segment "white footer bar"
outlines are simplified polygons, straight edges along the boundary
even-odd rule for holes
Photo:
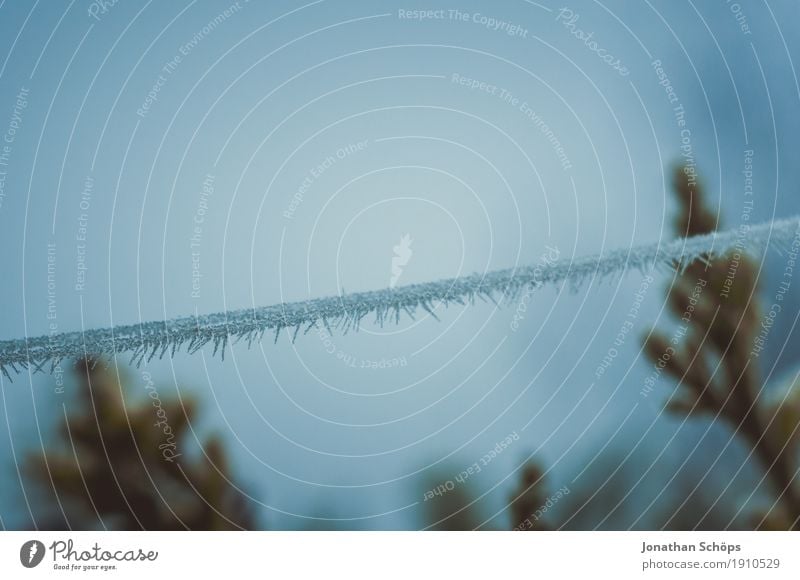
[[[227,577],[380,579],[385,578],[423,579],[438,576],[449,578],[575,577],[644,578],[800,578],[800,534],[786,532],[350,532],[0,532],[0,578],[174,578],[178,575],[197,574],[204,578]]]

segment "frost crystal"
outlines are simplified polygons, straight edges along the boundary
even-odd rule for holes
[[[27,368],[39,371],[49,367],[50,373],[61,360],[91,355],[98,356],[128,353],[136,364],[182,350],[192,353],[211,343],[222,356],[228,344],[245,340],[249,345],[262,339],[266,332],[273,330],[276,342],[282,330],[289,329],[293,341],[301,329],[305,333],[321,323],[329,330],[357,330],[362,319],[373,313],[378,324],[399,320],[403,312],[413,317],[419,307],[432,314],[437,305],[472,304],[476,298],[498,302],[516,298],[522,291],[567,281],[576,288],[587,279],[619,275],[631,270],[648,271],[654,268],[684,268],[695,260],[724,255],[737,247],[741,239],[740,230],[729,230],[663,243],[655,243],[544,265],[513,268],[426,283],[262,307],[98,329],[0,341],[0,370],[10,379],[10,373]],[[750,227],[746,237],[747,250],[756,253],[770,249],[787,250],[800,244],[800,217]]]

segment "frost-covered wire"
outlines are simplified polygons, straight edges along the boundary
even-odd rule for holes
[[[48,366],[51,372],[60,361],[89,355],[100,356],[128,353],[136,364],[185,349],[191,354],[211,343],[215,352],[223,353],[229,343],[244,340],[250,345],[272,331],[276,342],[282,330],[288,329],[293,341],[302,329],[305,334],[317,325],[324,325],[331,333],[335,328],[342,332],[357,328],[366,316],[373,314],[378,324],[399,320],[403,312],[413,318],[419,308],[436,317],[434,310],[437,305],[472,304],[476,298],[498,302],[518,297],[523,290],[535,289],[547,284],[568,282],[575,288],[585,279],[618,275],[630,270],[648,271],[654,268],[683,268],[693,261],[745,250],[755,253],[771,248],[796,252],[800,244],[800,217],[662,243],[655,243],[564,261],[513,268],[419,284],[198,316],[187,316],[165,321],[154,321],[106,328],[0,341],[0,369],[6,377],[27,367],[39,372]]]

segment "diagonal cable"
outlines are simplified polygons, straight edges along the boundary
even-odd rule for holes
[[[648,244],[560,262],[491,271],[487,273],[399,287],[197,316],[185,316],[166,321],[158,321],[0,341],[0,370],[10,379],[10,373],[29,368],[35,371],[54,368],[61,360],[81,357],[86,355],[101,356],[128,354],[136,365],[155,357],[172,356],[181,349],[192,353],[209,344],[213,344],[215,353],[223,353],[229,342],[244,340],[250,345],[269,332],[274,332],[276,341],[282,329],[289,329],[293,341],[302,329],[305,333],[318,324],[345,332],[357,328],[366,316],[373,314],[378,325],[397,320],[405,313],[412,317],[419,308],[432,314],[437,305],[472,304],[476,298],[498,302],[518,297],[523,290],[564,282],[577,286],[586,279],[622,274],[631,270],[648,271],[655,268],[684,268],[696,259],[707,259],[743,249],[752,253],[759,253],[771,249],[790,252],[790,259],[795,260],[800,249],[800,216],[793,218],[670,241]]]

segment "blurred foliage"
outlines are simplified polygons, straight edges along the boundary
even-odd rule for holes
[[[535,463],[531,462],[523,468],[521,479],[518,489],[512,494],[509,504],[511,511],[512,529],[516,531],[540,531],[549,529],[542,512],[551,506],[547,506],[548,499],[544,490],[544,474]]]
[[[228,462],[219,439],[208,439],[197,454],[180,453],[198,406],[194,399],[162,400],[156,396],[135,403],[128,400],[125,387],[110,370],[87,358],[76,363],[81,411],[64,417],[62,449],[29,458],[25,471],[52,500],[41,505],[58,506],[39,527],[87,529],[96,528],[161,530],[182,529],[216,530],[254,528],[254,521],[242,494],[230,480]],[[800,382],[796,379],[784,389],[767,389],[751,351],[759,339],[764,312],[758,300],[758,265],[742,251],[723,255],[710,255],[688,264],[675,264],[676,272],[667,294],[667,303],[676,320],[675,328],[654,330],[644,339],[645,352],[654,365],[678,383],[666,404],[668,413],[682,417],[704,416],[725,422],[760,465],[772,489],[773,501],[750,514],[746,525],[758,529],[797,529],[800,524],[800,492],[796,478],[800,445]],[[607,456],[593,463],[581,486],[548,491],[542,470],[533,462],[523,467],[518,485],[508,499],[512,530],[580,529],[623,529],[634,523],[637,527],[675,529],[718,529],[730,525],[737,507],[701,484],[705,481],[675,480],[678,499],[666,497],[647,514],[626,512],[628,482],[636,476],[624,472],[635,460],[613,460]],[[482,521],[467,485],[453,485],[426,503],[429,530],[477,530]],[[674,187],[680,205],[674,232],[683,237],[711,233],[719,226],[716,215],[705,205],[701,186],[680,167],[674,173]],[[430,478],[426,490],[440,488],[445,479]],[[168,417],[170,432],[167,439],[158,417]]]
[[[800,420],[800,397],[795,385],[775,402],[769,402],[763,380],[751,354],[761,331],[762,312],[757,295],[758,265],[743,252],[732,252],[727,255],[706,257],[688,264],[676,264],[676,275],[668,294],[668,304],[680,325],[674,333],[654,332],[645,339],[645,350],[652,362],[679,383],[666,405],[670,413],[685,416],[705,415],[725,421],[759,461],[779,500],[756,519],[754,526],[772,529],[796,528],[800,519],[800,497],[794,477],[797,469],[798,427]],[[682,237],[714,232],[718,226],[717,218],[705,205],[701,186],[680,167],[674,173],[674,184],[680,207],[674,230]]]
[[[676,275],[669,289],[667,305],[676,318],[676,329],[653,331],[645,340],[645,352],[654,365],[679,383],[667,402],[668,413],[684,417],[706,416],[725,421],[760,464],[772,488],[775,501],[751,514],[744,524],[751,529],[796,530],[800,524],[800,494],[796,477],[800,447],[800,379],[783,389],[768,391],[751,353],[758,344],[763,314],[758,298],[758,265],[742,251],[720,256],[710,255],[688,264],[675,263]],[[541,519],[534,517],[546,503],[547,494],[539,468],[531,464],[524,472],[518,489],[512,496],[510,506],[513,529],[548,529],[545,520],[556,529],[625,529],[629,520],[649,528],[713,530],[739,524],[737,506],[702,485],[706,476],[695,482],[685,476],[675,480],[677,497],[664,499],[650,514],[624,514],[626,481],[632,478],[622,474],[623,460],[607,476],[588,472],[581,478],[591,484],[577,488],[558,510],[558,521],[551,512]],[[704,204],[703,190],[692,174],[679,167],[674,172],[674,188],[680,206],[674,229],[678,236],[687,237],[710,233],[718,228],[717,216]],[[592,471],[602,471],[616,463],[607,457],[593,465]]]
[[[459,483],[447,478],[449,470],[442,469],[423,479],[425,491],[437,489],[442,491],[426,501],[426,514],[427,520],[425,529],[437,531],[466,531],[479,529],[482,520],[477,512],[476,503],[467,483]],[[452,487],[445,488],[445,482],[452,483]],[[458,473],[454,466],[452,473]]]
[[[62,448],[27,458],[26,473],[36,484],[42,494],[50,497],[43,504],[49,507],[58,506],[36,523],[38,528],[57,529],[178,530],[220,530],[253,528],[253,521],[243,497],[230,480],[228,462],[222,445],[217,438],[208,438],[197,458],[193,458],[183,452],[189,426],[198,406],[195,399],[161,400],[153,387],[144,401],[131,402],[116,374],[94,360],[84,359],[75,364],[81,411],[66,416],[60,430]]]

